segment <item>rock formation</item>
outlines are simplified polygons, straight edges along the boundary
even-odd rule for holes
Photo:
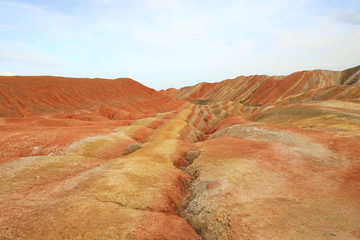
[[[241,77],[217,83],[201,83],[194,86],[157,92],[130,79],[83,79],[52,77],[0,77],[0,239],[265,239],[360,239],[360,66],[340,72],[320,70],[298,72],[287,76],[259,76]]]

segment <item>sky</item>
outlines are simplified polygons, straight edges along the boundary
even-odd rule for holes
[[[265,74],[270,75],[285,75],[302,70],[318,69],[343,70],[360,64],[360,0],[186,0],[8,0],[0,0],[0,75],[48,75],[72,77],[111,78],[129,77],[145,85],[158,90],[173,87],[178,88],[202,82],[215,82],[243,75]]]

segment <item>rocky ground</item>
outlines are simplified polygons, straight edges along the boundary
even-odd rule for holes
[[[109,80],[91,79],[65,79],[49,77],[0,77],[0,239],[258,239],[360,239],[360,88],[358,80],[359,69],[355,68],[342,72],[320,71],[301,72],[284,77],[251,76],[234,79],[215,84],[202,84],[178,90],[174,89],[157,92],[128,79]]]

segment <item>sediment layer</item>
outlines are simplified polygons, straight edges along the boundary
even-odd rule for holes
[[[360,239],[360,88],[358,80],[359,67],[340,72],[318,70],[301,72],[282,77],[255,76],[238,78],[214,84],[199,84],[193,87],[158,92],[128,79],[109,80],[91,79],[70,79],[50,77],[0,77],[0,239],[336,239]]]

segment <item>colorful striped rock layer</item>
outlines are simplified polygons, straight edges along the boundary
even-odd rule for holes
[[[55,77],[0,77],[0,239],[228,239],[360,239],[360,66],[341,72],[320,70],[300,72],[280,77],[258,76],[242,77],[217,83],[201,83],[195,86],[158,92],[129,79],[75,79]]]

